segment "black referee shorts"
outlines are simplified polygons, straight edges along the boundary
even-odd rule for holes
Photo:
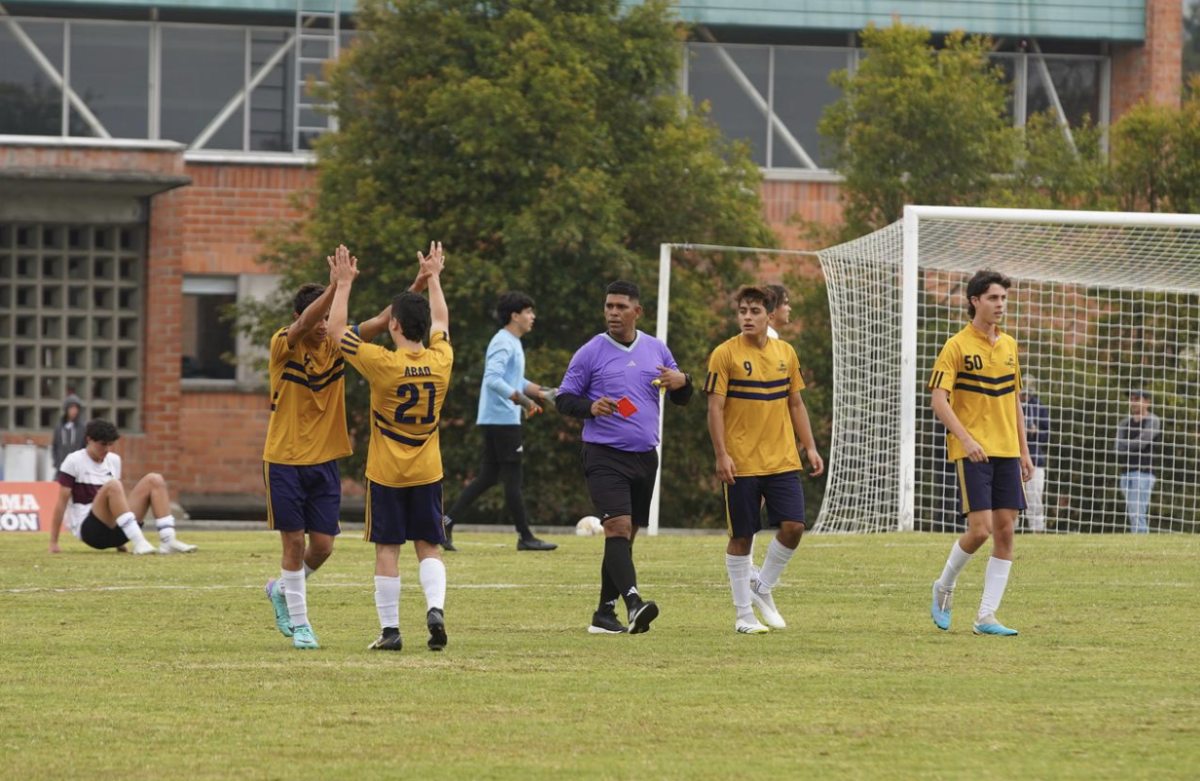
[[[628,514],[636,527],[648,525],[650,507],[658,466],[657,450],[642,452],[629,452],[606,446],[584,442],[582,452],[582,458],[585,481],[597,516],[603,521]]]

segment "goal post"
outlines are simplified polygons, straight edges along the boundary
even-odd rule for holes
[[[840,532],[960,528],[956,479],[944,457],[944,429],[931,412],[924,383],[945,339],[966,325],[965,283],[976,270],[990,267],[1013,279],[1004,329],[1018,340],[1022,375],[1047,423],[1034,435],[1044,466],[1028,491],[1041,499],[1021,520],[1023,528],[1038,531],[1199,531],[1197,478],[1200,454],[1200,216],[1129,213],[908,206],[901,221],[862,238],[818,252],[828,285],[834,342],[834,414],[831,470],[816,530]]]

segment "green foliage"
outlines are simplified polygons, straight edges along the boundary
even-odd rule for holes
[[[342,241],[361,259],[351,304],[353,318],[370,317],[410,283],[416,271],[415,252],[433,238],[445,242],[448,259],[445,279],[456,358],[451,391],[444,408],[441,439],[449,502],[477,466],[479,438],[474,425],[485,348],[496,327],[488,315],[500,291],[523,289],[537,301],[539,324],[525,340],[529,378],[556,386],[574,350],[603,328],[603,288],[613,278],[630,278],[645,290],[643,329],[652,332],[659,242],[684,241],[766,246],[775,242],[760,213],[759,172],[742,147],[730,144],[673,89],[680,62],[682,32],[665,0],[623,8],[619,0],[369,0],[360,5],[358,41],[327,75],[341,130],[319,142],[319,185],[311,214],[300,230],[275,235],[267,260],[283,274],[285,293],[305,281],[325,278],[323,257]],[[576,465],[580,424],[551,412],[526,426],[526,494],[535,523],[571,521],[590,509]],[[673,270],[671,347],[683,370],[701,374],[720,327],[711,305],[747,274],[738,259],[711,257]],[[683,410],[668,410],[665,523],[689,523],[716,506],[701,477],[712,474],[702,397]],[[347,471],[360,475],[366,454],[367,388],[356,379],[347,383],[356,451]],[[477,516],[497,519],[501,498],[492,494],[480,501]],[[255,322],[277,326],[284,314],[278,312]]]
[[[1010,176],[996,178],[985,205],[1024,208],[1107,210],[1116,207],[1110,164],[1103,143],[1103,130],[1089,121],[1082,126],[1071,129],[1070,141],[1054,113],[1044,112],[1029,116],[1023,132],[1019,137],[1020,148],[1017,165]]]
[[[1113,131],[1113,154],[1117,192],[1122,211],[1158,211],[1163,208],[1170,189],[1169,182],[1179,112],[1171,107],[1141,103],[1129,110],[1119,121]]]
[[[989,63],[986,54],[991,49],[988,39],[951,32],[940,51],[934,49],[929,30],[897,23],[885,28],[870,26],[860,34],[865,55],[856,72],[838,71],[830,79],[844,94],[826,109],[817,128],[827,140],[834,167],[844,176],[845,240],[863,235],[899,219],[905,204],[977,205],[984,199],[995,173],[1010,170],[1015,150],[1015,133],[1005,113],[1007,94],[1000,69]]]

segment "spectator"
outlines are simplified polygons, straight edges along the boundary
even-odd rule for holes
[[[1037,395],[1035,379],[1031,376],[1026,376],[1023,381],[1019,397],[1025,421],[1026,437],[1034,467],[1033,477],[1025,485],[1027,508],[1025,515],[1028,531],[1043,533],[1046,527],[1046,517],[1044,496],[1046,479],[1047,452],[1051,428],[1050,414]]]
[[[82,419],[83,403],[79,396],[72,393],[66,397],[63,403],[63,413],[60,423],[54,431],[52,446],[52,456],[54,469],[58,470],[66,456],[86,446],[84,423]]]
[[[1117,430],[1115,448],[1121,472],[1120,487],[1125,499],[1130,533],[1141,534],[1148,532],[1148,512],[1152,493],[1156,480],[1153,463],[1162,433],[1161,419],[1150,411],[1152,400],[1151,393],[1137,388],[1129,393],[1130,415],[1120,423]]]

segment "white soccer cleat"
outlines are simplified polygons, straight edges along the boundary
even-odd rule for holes
[[[767,634],[771,631],[768,627],[756,621],[750,621],[742,619],[738,619],[735,624],[735,629],[737,633],[754,635]]]
[[[185,543],[177,539],[174,539],[169,542],[162,543],[158,548],[158,552],[162,554],[183,553],[191,553],[197,551],[197,546]]]
[[[144,539],[143,539],[135,543],[132,553],[135,555],[140,555],[157,554],[160,550]]]
[[[774,604],[773,597],[771,592],[761,593],[756,587],[751,593],[753,604],[757,607],[765,622],[770,628],[778,630],[786,629],[786,623]]]

